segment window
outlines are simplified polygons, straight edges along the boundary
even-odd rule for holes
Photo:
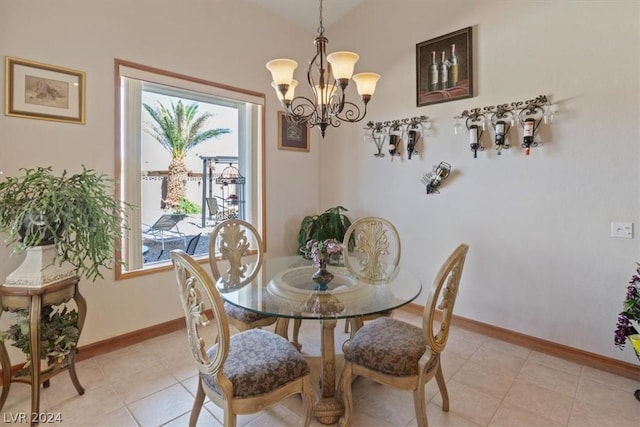
[[[216,223],[227,218],[237,217],[250,221],[264,237],[264,163],[263,146],[264,94],[248,91],[148,67],[116,59],[116,149],[118,162],[116,166],[117,192],[122,200],[132,205],[119,247],[120,264],[116,265],[116,279],[147,272],[170,268],[169,251],[176,248],[186,250],[198,258],[206,258],[208,254],[208,234]],[[164,107],[172,119],[188,109],[193,110],[194,121],[206,114],[199,132],[212,131],[202,142],[186,148],[163,138],[167,133],[149,111],[149,107],[161,114]]]

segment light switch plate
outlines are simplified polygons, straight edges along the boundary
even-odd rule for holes
[[[611,237],[620,238],[629,238],[629,239],[633,238],[633,223],[629,222],[611,222]]]

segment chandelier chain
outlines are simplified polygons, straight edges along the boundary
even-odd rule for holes
[[[319,25],[318,30],[317,30],[320,35],[323,35],[324,31],[323,20],[323,0],[320,0],[319,5]]]

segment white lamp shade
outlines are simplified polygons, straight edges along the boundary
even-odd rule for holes
[[[336,85],[326,85],[323,91],[318,84],[315,87],[317,102],[320,105],[326,105],[330,103],[332,97],[336,91]]]
[[[356,84],[358,93],[362,96],[367,95],[373,95],[375,91],[376,84],[380,77],[380,75],[376,73],[368,73],[361,73],[357,74],[352,77]]]
[[[277,95],[279,101],[283,101],[283,99],[289,101],[291,101],[294,97],[295,89],[298,85],[298,81],[294,79],[289,86],[287,92],[283,98],[282,94],[279,90],[275,83],[272,82],[271,84],[275,91]]]
[[[336,52],[327,55],[327,61],[332,65],[332,72],[335,79],[349,79],[353,74],[354,67],[360,56],[355,53],[344,51]]]
[[[266,64],[266,68],[271,71],[273,82],[277,85],[285,84],[290,85],[293,79],[293,73],[297,66],[298,65],[296,61],[289,59],[275,59],[270,61]]]

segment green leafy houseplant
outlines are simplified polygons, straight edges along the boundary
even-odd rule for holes
[[[340,205],[329,209],[318,215],[312,215],[304,217],[301,223],[297,238],[298,242],[298,253],[307,257],[307,250],[306,245],[309,240],[323,241],[329,239],[335,239],[339,242],[342,242],[345,234],[351,223],[350,219],[343,213],[349,211]],[[352,241],[348,243],[352,246]]]
[[[115,198],[111,185],[113,181],[105,176],[83,166],[82,172],[75,174],[68,174],[66,170],[59,176],[54,175],[51,168],[20,169],[25,173],[20,176],[6,178],[0,185],[0,232],[6,234],[4,242],[8,245],[15,243],[14,253],[19,253],[29,247],[54,244],[55,252],[53,263],[59,265],[67,261],[74,267],[77,275],[95,281],[98,277],[103,278],[100,268],[105,267],[110,268],[115,261],[115,252],[116,240],[121,234],[121,227],[126,219],[126,204],[120,202]]]
[[[40,359],[47,360],[49,365],[64,363],[67,357],[76,347],[79,336],[78,321],[78,313],[74,310],[70,310],[65,306],[58,307],[46,306],[41,308],[40,337]],[[18,310],[16,314],[16,322],[11,325],[7,331],[0,333],[0,342],[10,338],[14,347],[18,348],[27,355],[27,360],[17,375],[26,375],[30,373],[30,366],[32,362],[29,357],[30,353],[29,322],[29,310]]]

